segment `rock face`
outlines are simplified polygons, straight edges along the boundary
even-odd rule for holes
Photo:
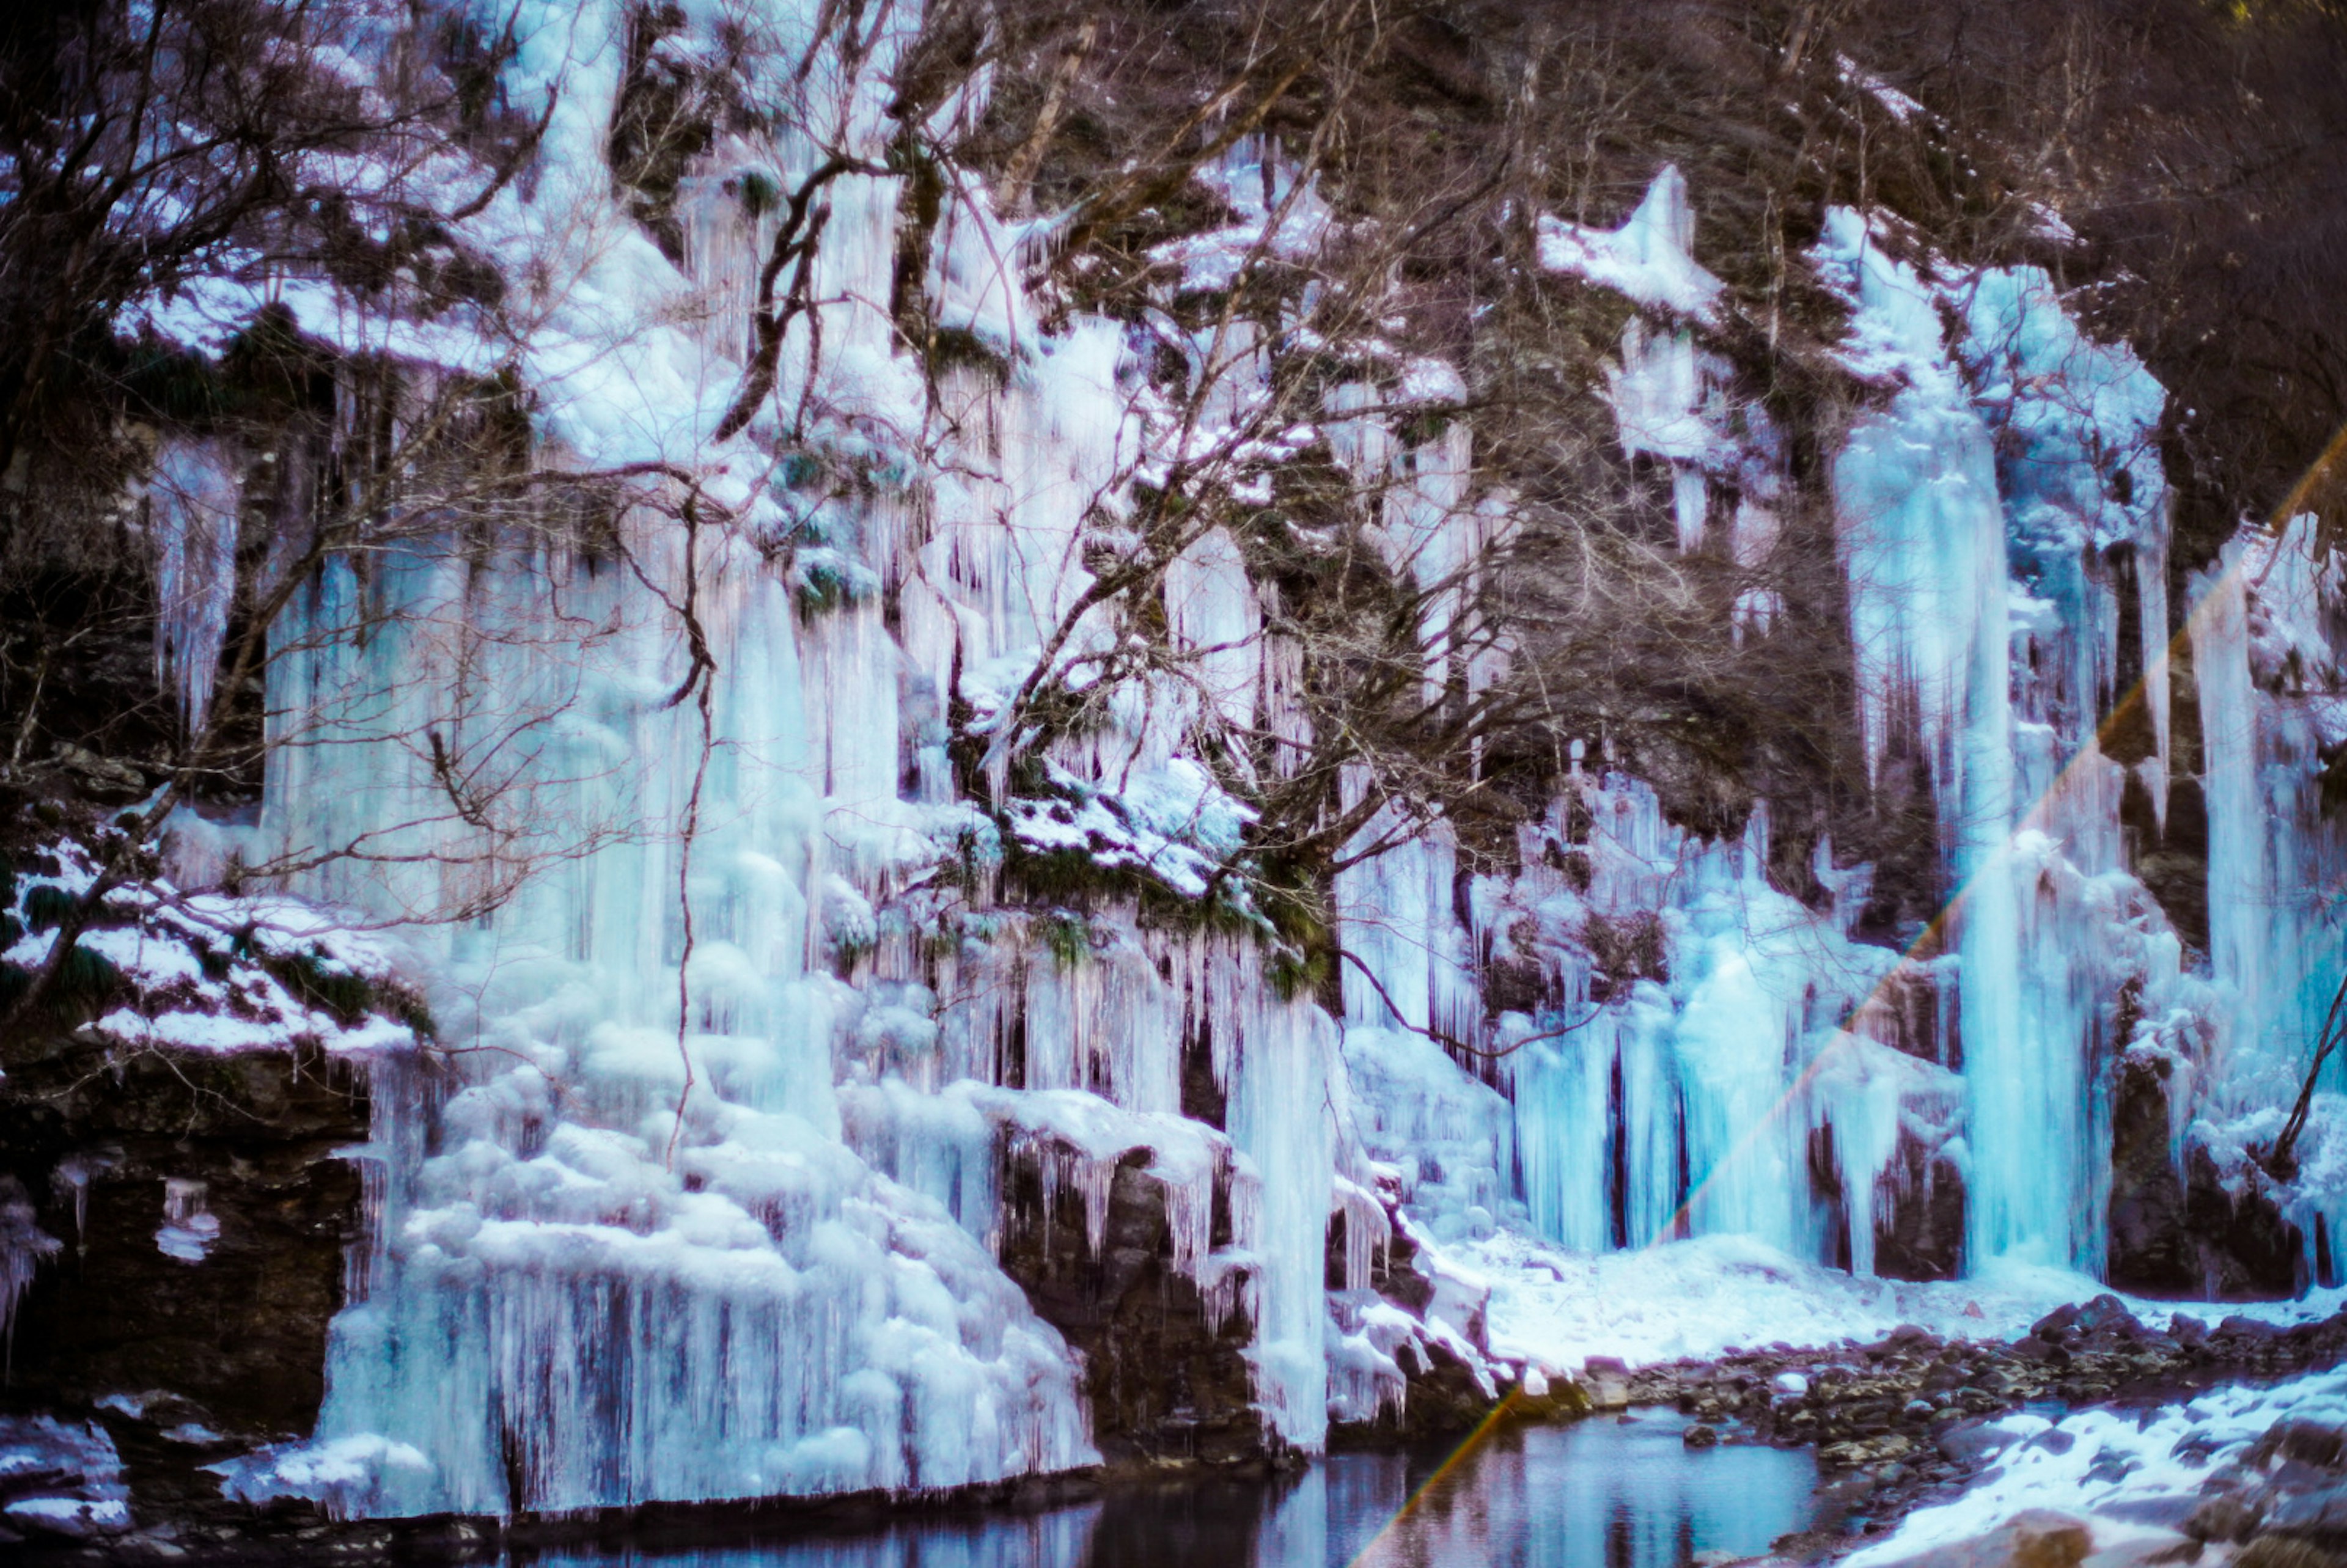
[[[2200,1273],[2195,1293],[2214,1300],[2277,1298],[2292,1295],[2302,1286],[2303,1239],[2297,1226],[2286,1219],[2252,1169],[2236,1191],[2206,1149],[2196,1144],[2188,1151],[2186,1164],[2186,1226],[2192,1237]]]
[[[1903,1129],[1892,1168],[1891,1201],[1878,1211],[1875,1227],[1875,1267],[1880,1276],[1918,1281],[1954,1278],[1963,1272],[1966,1195],[1960,1166],[1942,1152],[1926,1147]]]
[[[2184,1188],[2171,1156],[2167,1061],[2123,1059],[2115,1071],[2112,1128],[2112,1183],[2109,1216],[2108,1282],[2137,1294],[2172,1295],[2189,1291],[2198,1282],[2198,1253],[2185,1224]]]
[[[345,1257],[361,1222],[361,1177],[336,1151],[366,1136],[365,1088],[350,1066],[314,1051],[203,1055],[141,1051],[110,1062],[69,1035],[29,1033],[0,1044],[0,1180],[17,1185],[40,1232],[57,1244],[36,1261],[15,1312],[5,1409],[96,1422],[119,1450],[135,1512],[182,1515],[220,1504],[216,1482],[199,1467],[231,1451],[307,1434],[321,1403],[328,1320],[343,1302]]]
[[[2303,1238],[2249,1172],[2229,1186],[2207,1150],[2196,1143],[2188,1148],[2181,1173],[2171,1157],[2170,1070],[2164,1058],[2122,1060],[2115,1076],[2107,1281],[2124,1290],[2156,1296],[2233,1300],[2278,1298],[2299,1289]]]
[[[1406,1386],[1399,1401],[1381,1405],[1369,1420],[1332,1423],[1330,1446],[1341,1448],[1385,1447],[1466,1430],[1491,1412],[1498,1393],[1488,1368],[1471,1363],[1460,1348],[1476,1355],[1488,1349],[1480,1307],[1470,1308],[1460,1340],[1446,1343],[1438,1321],[1434,1333],[1422,1327],[1440,1317],[1441,1286],[1425,1271],[1420,1249],[1393,1212],[1390,1240],[1373,1250],[1366,1294],[1420,1324],[1394,1352]],[[1530,1419],[1583,1412],[1591,1407],[1582,1389],[1562,1380],[1550,1390],[1537,1395],[1519,1389],[1512,1400],[1512,1413]],[[1329,1290],[1338,1293],[1344,1283],[1342,1216],[1330,1226],[1326,1270]]]
[[[1071,1198],[1046,1204],[1042,1182],[1031,1157],[1007,1163],[1001,1263],[1037,1309],[1082,1355],[1096,1446],[1112,1467],[1145,1460],[1226,1464],[1262,1457],[1271,1438],[1255,1410],[1244,1351],[1254,1337],[1247,1317],[1236,1307],[1218,1319],[1195,1283],[1174,1268],[1163,1189],[1143,1172],[1149,1152],[1137,1149],[1120,1163],[1111,1182],[1103,1245],[1096,1255],[1086,1235],[1083,1204]],[[1214,1235],[1215,1245],[1229,1244],[1228,1192],[1217,1186]]]
[[[2347,1427],[2293,1419],[2275,1424],[2238,1462],[2225,1466],[2203,1483],[2204,1500],[2184,1523],[2184,1532],[2197,1542],[2246,1545],[2237,1561],[2252,1568],[2335,1568],[2347,1562]]]
[[[2051,1510],[2030,1510],[2018,1514],[1982,1537],[1933,1550],[1907,1560],[1901,1568],[2072,1568],[2085,1561],[2095,1546],[2092,1532],[2085,1522]]]

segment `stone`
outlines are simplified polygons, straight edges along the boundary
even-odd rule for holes
[[[2252,1540],[2235,1560],[2236,1568],[2347,1568],[2347,1554],[2300,1538],[2269,1533]]]
[[[104,804],[126,804],[142,798],[150,788],[140,770],[69,743],[59,743],[55,749],[54,765],[69,776],[84,798]]]
[[[2141,1331],[2141,1323],[2116,1296],[2106,1293],[2095,1297],[2078,1311],[2075,1320],[2076,1327],[2090,1336],[2124,1335],[2131,1336]]]
[[[2163,1564],[2192,1563],[2198,1561],[2203,1551],[2200,1543],[2170,1532],[2162,1534],[2138,1537],[2096,1551],[2086,1557],[2080,1568],[2159,1568]]]
[[[2126,1496],[2096,1503],[2096,1514],[2125,1522],[2155,1526],[2169,1532],[2181,1532],[2185,1522],[2190,1517],[2200,1500],[2188,1493],[2157,1492],[2147,1495]]]
[[[2226,1317],[2219,1324],[2211,1337],[2233,1341],[2237,1345],[2260,1345],[2275,1339],[2280,1332],[2275,1326],[2265,1321],[2239,1315]]]
[[[2286,1420],[2276,1424],[2250,1449],[2250,1462],[2260,1464],[2276,1456],[2328,1471],[2342,1469],[2342,1450],[2347,1450],[2347,1428],[2304,1420]]]
[[[1599,1409],[1618,1409],[1627,1408],[1631,1401],[1631,1378],[1626,1364],[1617,1358],[1607,1357],[1590,1357],[1585,1363],[1581,1382],[1592,1408]]]
[[[2034,1323],[2030,1331],[2031,1337],[2042,1340],[2055,1340],[2063,1337],[2080,1318],[2083,1309],[2076,1303],[2065,1303]]]
[[[2264,1522],[2270,1532],[2306,1540],[2333,1550],[2347,1550],[2347,1481],[2283,1498],[2273,1505]]]
[[[1820,1464],[1829,1468],[1850,1469],[1877,1464],[1888,1460],[1904,1459],[1914,1450],[1914,1441],[1903,1436],[1888,1435],[1859,1440],[1850,1440],[1824,1445],[1819,1450],[1818,1458]]]
[[[2033,1509],[2015,1515],[1980,1537],[1935,1548],[1902,1560],[1897,1568],[2078,1568],[2094,1550],[2093,1533],[2085,1521],[2049,1510]]]
[[[2014,1429],[1973,1417],[1952,1423],[1936,1434],[1935,1442],[1942,1457],[1958,1464],[1972,1464],[1986,1460],[2018,1440],[2020,1434]]]
[[[2303,1253],[2302,1237],[2252,1172],[2250,1185],[2237,1194],[2228,1186],[2225,1174],[2206,1148],[2196,1143],[2187,1149],[2186,1222],[2198,1254],[2201,1278],[2194,1294],[2220,1300],[2287,1297],[2298,1289],[2297,1269]]]
[[[2168,1082],[2173,1066],[2164,1056],[2120,1057],[2113,1083],[2111,1174],[2106,1274],[2112,1284],[2138,1295],[2184,1296],[2201,1285],[2199,1255],[2188,1224],[2185,1184],[2173,1160]]]
[[[1172,1462],[1232,1463],[1250,1459],[1262,1450],[1262,1429],[1243,1354],[1250,1329],[1243,1312],[1217,1324],[1194,1281],[1174,1269],[1163,1186],[1141,1172],[1149,1156],[1144,1149],[1125,1156],[1111,1180],[1105,1256],[1092,1256],[1081,1204],[1046,1205],[1034,1157],[1005,1157],[1002,1267],[1023,1288],[1036,1311],[1085,1357],[1085,1392],[1092,1408],[1096,1444],[1111,1464]],[[1216,1192],[1216,1225],[1225,1227],[1226,1194]]]
[[[2263,1505],[2239,1493],[2226,1491],[2207,1498],[2194,1509],[2182,1524],[2183,1532],[2197,1540],[2210,1542],[2239,1542],[2247,1540],[2263,1518]]]

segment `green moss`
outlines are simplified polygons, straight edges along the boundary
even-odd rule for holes
[[[376,989],[367,979],[346,970],[331,968],[314,952],[307,951],[293,955],[262,957],[261,965],[294,996],[307,1005],[326,1011],[345,1026],[354,1023],[374,1008]]]
[[[973,332],[959,328],[937,328],[930,333],[926,358],[932,377],[956,366],[969,366],[989,375],[999,386],[1009,382],[1012,366],[1007,355]]]
[[[325,1011],[344,1028],[354,1026],[369,1014],[381,1014],[405,1025],[421,1039],[430,1039],[436,1033],[436,1024],[423,1000],[401,987],[374,980],[335,966],[313,949],[289,955],[256,954],[248,928],[231,948],[241,956],[257,957],[261,967],[305,1005]]]
[[[738,194],[743,212],[754,220],[778,209],[781,203],[782,194],[779,183],[768,171],[754,169],[742,175]]]
[[[1062,969],[1072,968],[1092,955],[1092,927],[1083,917],[1072,911],[1054,908],[1046,912],[1036,923],[1035,933]]]
[[[70,917],[78,902],[77,897],[56,886],[44,885],[30,889],[24,897],[23,907],[26,921],[33,930],[47,930],[60,926]]]
[[[104,956],[77,944],[69,948],[59,964],[46,1002],[52,1014],[61,1020],[93,1016],[120,991],[124,980],[120,969]]]
[[[1064,847],[1037,852],[1013,837],[1006,838],[1004,864],[1010,888],[1020,901],[1056,903],[1081,909],[1102,899],[1115,899],[1136,892],[1133,874],[1121,868],[1107,866],[1081,849]]]
[[[1408,419],[1397,429],[1397,438],[1406,447],[1420,446],[1438,440],[1446,433],[1452,422],[1453,416],[1448,410],[1422,410]]]
[[[1334,973],[1328,955],[1324,951],[1303,951],[1283,944],[1275,948],[1265,966],[1265,976],[1275,995],[1284,1002],[1317,997],[1327,988]]]
[[[795,567],[794,590],[794,601],[802,617],[810,620],[868,598],[876,586],[868,572],[830,550],[802,554]]]

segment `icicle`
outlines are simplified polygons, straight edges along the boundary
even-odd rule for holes
[[[36,1213],[20,1181],[12,1175],[0,1175],[0,1350],[13,1349],[13,1326],[17,1307],[32,1283],[39,1263],[59,1252],[62,1244],[38,1228]]]
[[[181,723],[191,733],[201,726],[209,710],[235,594],[241,481],[231,455],[216,442],[171,441],[159,454],[149,490],[158,607],[155,655],[158,682],[176,691]]]
[[[200,1181],[168,1177],[164,1184],[164,1224],[155,1234],[156,1245],[167,1255],[184,1263],[200,1263],[218,1241],[221,1232],[220,1221],[207,1207],[208,1184]]]

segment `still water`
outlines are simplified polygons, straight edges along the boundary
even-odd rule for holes
[[[1094,1500],[1044,1511],[916,1515],[856,1530],[781,1524],[754,1541],[729,1538],[725,1544],[572,1546],[514,1555],[516,1568],[1686,1568],[1701,1555],[1763,1553],[1776,1537],[1809,1525],[1816,1473],[1811,1452],[1751,1447],[1684,1448],[1677,1416],[1655,1410],[1633,1418],[1501,1430],[1442,1471],[1450,1450],[1334,1455],[1300,1474],[1265,1481],[1201,1480],[1114,1488]]]

